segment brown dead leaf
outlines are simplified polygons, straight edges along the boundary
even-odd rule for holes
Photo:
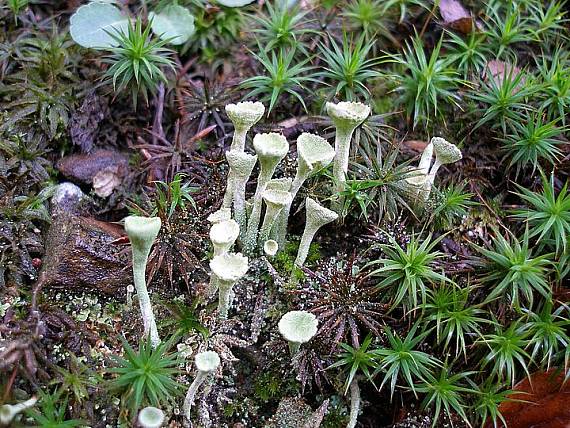
[[[443,20],[444,25],[464,34],[468,34],[477,29],[481,29],[481,25],[463,5],[459,0],[441,0],[439,6],[440,10],[440,14]]]
[[[419,153],[423,152],[423,151],[428,144],[428,142],[420,140],[408,140],[403,142],[403,145],[408,148]]]
[[[508,428],[535,428],[570,427],[570,383],[564,383],[564,372],[553,368],[546,372],[534,372],[530,378],[526,378],[514,386],[514,392],[508,396],[512,400],[519,400],[505,402],[500,405],[499,409],[505,420]],[[491,428],[494,424],[489,420],[484,427]],[[500,421],[498,426],[503,427]]]
[[[512,80],[521,73],[521,69],[511,64],[498,60],[492,60],[487,62],[485,69],[483,73],[483,80],[487,81],[491,77],[495,82],[497,86],[501,86],[505,78],[506,77]],[[519,87],[524,84],[525,80],[524,75],[520,82]]]
[[[92,185],[96,195],[100,197],[105,198],[111,195],[114,189],[120,185],[122,181],[122,175],[119,170],[120,169],[118,165],[114,165],[105,168],[100,171],[93,177],[93,181]]]

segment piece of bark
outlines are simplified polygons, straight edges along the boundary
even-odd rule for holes
[[[91,92],[84,99],[80,107],[74,111],[71,117],[69,130],[73,144],[79,146],[83,152],[90,152],[93,147],[100,123],[108,115],[109,111],[108,105],[104,99],[98,96],[95,92]]]
[[[66,214],[54,217],[47,235],[45,255],[42,261],[42,272],[45,276],[45,282],[44,287],[63,288],[67,290],[87,290],[112,295],[122,294],[126,288],[132,281],[131,271],[128,267],[130,251],[123,251],[123,247],[116,245],[112,242],[124,236],[123,229],[117,225],[96,220],[92,218]]]
[[[115,168],[118,174],[124,177],[128,171],[128,157],[123,154],[116,151],[108,150],[98,150],[90,154],[76,154],[65,157],[58,162],[56,167],[64,176],[71,180],[85,184],[92,184],[94,177],[101,171],[107,168]]]
[[[551,369],[545,372],[536,372],[531,375],[531,379],[525,378],[513,387],[514,392],[507,397],[513,401],[507,401],[500,404],[499,409],[507,424],[508,428],[526,428],[530,427],[537,428],[570,427],[570,382],[564,383],[564,371],[559,369]],[[487,421],[486,428],[494,427],[492,421]],[[498,426],[502,428],[503,424],[499,421]]]

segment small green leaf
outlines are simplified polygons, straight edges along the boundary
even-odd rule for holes
[[[109,48],[117,45],[118,43],[110,33],[114,31],[118,32],[122,31],[127,32],[129,19],[122,14],[119,9],[108,3],[94,2],[82,6],[73,14],[70,20],[70,32],[74,41],[80,45],[87,48]]]
[[[224,6],[229,7],[240,7],[244,6],[253,2],[255,0],[217,0],[218,3]]]
[[[152,20],[151,27],[154,33],[164,40],[169,40],[170,44],[177,45],[185,43],[195,32],[194,18],[189,11],[189,10],[179,5],[169,5],[156,14],[152,12],[148,16]]]

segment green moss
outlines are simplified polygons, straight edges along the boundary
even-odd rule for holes
[[[288,277],[294,269],[295,271],[295,277],[299,280],[305,277],[301,269],[296,268],[294,264],[297,254],[299,245],[299,241],[293,241],[286,244],[284,251],[280,252],[274,259],[273,264],[275,268],[283,277]],[[321,259],[320,244],[313,242],[310,247],[305,264],[305,266],[311,266]]]
[[[297,394],[299,390],[297,382],[293,379],[271,371],[267,371],[259,376],[257,376],[254,385],[254,394],[257,399],[264,403],[275,400],[277,401],[284,397]]]

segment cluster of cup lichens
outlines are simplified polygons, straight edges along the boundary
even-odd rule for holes
[[[254,155],[245,152],[247,134],[263,115],[266,109],[261,102],[242,102],[226,106],[226,111],[235,128],[232,144],[225,156],[229,166],[226,191],[221,208],[208,217],[213,254],[210,264],[212,274],[206,294],[210,297],[218,293],[218,315],[220,319],[226,319],[234,297],[233,287],[249,270],[248,256],[256,256],[261,249],[266,256],[271,257],[284,247],[289,216],[294,200],[305,181],[312,175],[333,163],[334,188],[337,194],[330,210],[308,196],[305,200],[306,221],[295,263],[296,268],[302,267],[306,259],[312,240],[321,227],[336,220],[344,204],[341,193],[345,185],[352,135],[370,114],[370,108],[362,103],[349,102],[327,103],[326,109],[336,129],[334,149],[323,137],[303,132],[297,139],[298,162],[295,178],[273,178],[277,166],[289,152],[289,144],[283,135],[275,133],[256,134],[253,138]],[[134,281],[143,320],[145,335],[149,336],[153,346],[157,346],[160,341],[146,285],[145,272],[148,255],[161,226],[159,218],[147,218],[131,216],[125,219],[125,228],[132,244]],[[409,200],[421,209],[429,197],[436,173],[441,166],[461,159],[461,153],[456,146],[439,137],[434,137],[424,150],[417,169],[412,169],[401,184]],[[298,352],[301,344],[309,341],[317,332],[317,319],[313,314],[303,311],[292,311],[285,314],[279,323],[279,331],[288,342],[292,357]],[[184,405],[184,413],[188,420],[196,392],[208,375],[216,370],[220,363],[219,355],[211,350],[196,354],[197,376],[188,391]],[[246,185],[257,163],[259,168],[255,193],[250,200],[246,200]],[[351,426],[355,426],[359,400],[353,395],[355,408],[351,408]],[[231,250],[237,244],[247,256]],[[155,411],[151,409],[144,414],[155,415]],[[359,390],[357,383],[351,389]],[[294,282],[293,273],[290,282]]]

